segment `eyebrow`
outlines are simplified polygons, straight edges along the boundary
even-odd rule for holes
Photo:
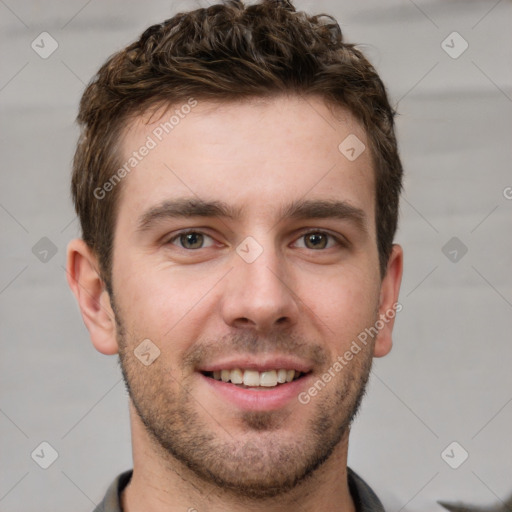
[[[184,197],[166,201],[144,212],[139,219],[137,231],[142,232],[149,230],[156,224],[168,219],[200,217],[209,218],[215,217],[233,220],[241,219],[244,207],[235,207],[224,202],[215,200],[209,201],[193,198]],[[326,219],[331,218],[350,221],[363,232],[367,232],[367,216],[363,210],[344,201],[336,200],[296,200],[280,209],[278,219],[286,218],[295,220],[318,219]]]

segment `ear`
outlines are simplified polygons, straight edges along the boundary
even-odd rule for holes
[[[67,246],[67,281],[76,298],[85,324],[89,332],[94,347],[100,352],[107,355],[112,355],[118,353],[118,347],[116,337],[116,328],[115,319],[108,292],[103,281],[100,276],[97,257],[82,239],[74,239]]]
[[[392,347],[392,333],[395,316],[402,309],[402,305],[398,301],[399,293],[403,270],[403,251],[400,245],[394,244],[388,261],[386,273],[382,281],[381,285],[379,309],[379,315],[380,325],[385,324],[379,330],[374,347],[374,357],[382,357],[388,354]]]

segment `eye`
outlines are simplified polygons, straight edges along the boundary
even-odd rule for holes
[[[193,250],[213,246],[213,239],[209,236],[205,234],[198,231],[188,231],[186,232],[182,232],[176,235],[170,239],[167,243],[173,244],[178,246],[184,249]],[[212,242],[208,245],[204,245],[207,240]]]
[[[327,249],[337,245],[340,246],[344,245],[339,238],[334,236],[329,233],[321,231],[309,231],[309,232],[302,234],[298,240],[304,240],[304,245],[300,248],[305,248],[309,249],[318,250]]]

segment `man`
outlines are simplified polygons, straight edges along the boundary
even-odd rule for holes
[[[402,270],[402,249],[394,243],[402,172],[394,133],[393,116],[383,84],[368,61],[351,45],[344,43],[335,19],[307,16],[287,1],[267,0],[249,7],[236,0],[178,15],[146,30],[139,40],[108,59],[84,93],[78,118],[82,131],[75,157],[72,192],[84,235],[68,246],[68,278],[95,348],[103,354],[118,354],[129,396],[134,468],[117,477],[97,511],[381,511],[383,506],[367,484],[347,466],[348,431],[364,393],[373,358],[390,352]]]

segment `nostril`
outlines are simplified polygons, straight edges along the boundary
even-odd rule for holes
[[[242,324],[246,324],[250,323],[249,319],[248,319],[244,317],[239,317],[241,318],[237,318],[236,321],[237,322]]]

